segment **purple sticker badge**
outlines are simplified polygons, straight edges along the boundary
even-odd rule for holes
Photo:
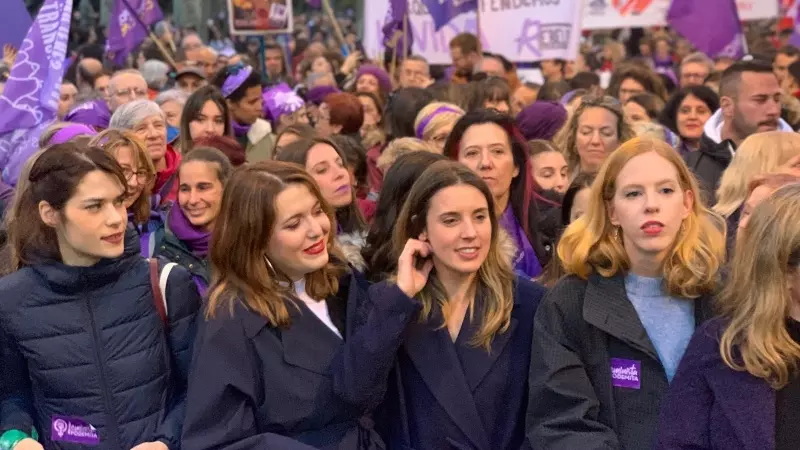
[[[76,418],[61,416],[53,416],[51,430],[51,441],[57,441],[70,442],[80,444],[94,446],[99,445],[100,439],[95,428],[91,425],[80,419]]]
[[[618,387],[632,389],[640,389],[641,385],[641,361],[615,358],[611,358],[611,374],[613,386]]]

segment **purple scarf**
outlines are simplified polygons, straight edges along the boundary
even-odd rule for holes
[[[168,222],[169,228],[179,240],[185,243],[191,252],[195,255],[201,258],[206,258],[209,250],[209,244],[211,233],[193,226],[177,204],[170,209],[168,217]]]
[[[241,138],[247,135],[253,125],[244,125],[239,123],[235,120],[232,120],[232,126],[234,133],[237,138]]]
[[[513,261],[514,270],[519,275],[534,278],[540,275],[542,271],[541,265],[524,231],[517,220],[510,205],[509,205],[500,218],[499,223],[516,243],[517,252]]]

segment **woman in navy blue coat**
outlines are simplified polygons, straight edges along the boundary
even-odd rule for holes
[[[728,281],[720,299],[722,315],[698,329],[688,347],[661,410],[657,450],[687,450],[714,449],[737,450],[787,450],[800,448],[800,435],[796,430],[800,417],[800,377],[798,371],[800,360],[800,185],[794,184],[781,188],[742,219]]]
[[[159,272],[140,256],[137,240],[124,247],[126,182],[124,172],[111,155],[98,148],[83,149],[69,143],[55,146],[41,153],[19,185],[18,203],[10,220],[9,237],[14,256],[14,272],[0,280],[0,427],[0,448],[61,450],[91,447],[100,450],[178,450],[185,402],[186,383],[200,298],[188,273],[177,267]]]
[[[341,355],[345,352],[358,319],[356,312],[368,293],[366,281],[341,262],[334,247],[335,224],[333,208],[327,204],[315,182],[301,166],[284,162],[266,161],[238,169],[227,183],[212,239],[210,261],[213,269],[205,320],[201,320],[190,378],[182,444],[185,449],[282,449],[291,450],[312,449],[365,450],[386,448],[374,429],[368,409],[342,400],[336,395],[334,385],[340,381]]]
[[[364,321],[357,333],[381,337],[354,341],[362,347],[353,346],[348,359],[351,384],[338,386],[350,402],[371,405],[376,398],[382,398],[381,423],[389,449],[518,449],[524,446],[524,420],[527,403],[527,384],[534,313],[545,290],[525,279],[516,277],[510,264],[497,243],[499,227],[491,192],[485,182],[462,164],[441,160],[427,169],[412,188],[400,214],[394,239],[396,253],[400,254],[395,282],[382,283],[371,288]]]

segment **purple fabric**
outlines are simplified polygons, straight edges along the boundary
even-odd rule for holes
[[[167,220],[169,228],[179,240],[186,244],[190,251],[195,255],[201,258],[206,258],[208,255],[211,232],[200,229],[192,225],[177,203],[170,210]]]
[[[224,97],[227,98],[231,96],[247,79],[253,73],[253,68],[249,66],[244,66],[234,73],[230,73],[224,81],[221,91]]]
[[[526,140],[541,139],[550,141],[563,126],[567,120],[567,110],[561,105],[554,102],[540,101],[536,101],[522,110],[516,117],[517,126]]]
[[[80,123],[100,129],[107,129],[109,125],[111,114],[109,109],[105,101],[101,99],[89,101],[76,106],[69,111],[64,118],[64,122],[69,122]]]
[[[794,27],[793,32],[788,42],[791,46],[800,47],[800,8],[797,8],[796,18],[794,16]]]
[[[263,94],[265,116],[270,118],[273,122],[277,122],[281,116],[291,114],[305,107],[305,103],[285,82],[266,90]]]
[[[423,139],[424,130],[433,119],[437,116],[442,113],[449,112],[458,113],[458,111],[448,106],[441,106],[435,110],[421,121],[417,127],[415,131],[418,139]]]
[[[309,89],[306,95],[306,101],[315,105],[320,106],[326,96],[332,93],[336,93],[341,92],[336,87],[330,86],[320,86]]]
[[[23,41],[3,94],[0,98],[0,166],[3,170],[3,178],[8,184],[15,185],[21,169],[30,156],[38,150],[38,140],[41,134],[56,118],[70,29],[72,9],[72,0],[46,0]]]
[[[306,2],[310,7],[319,9],[320,7],[321,9],[321,0],[306,0]]]
[[[699,50],[711,57],[724,56],[739,59],[744,55],[744,39],[735,0],[673,0],[668,11],[667,18],[669,25],[688,40]]]
[[[244,125],[239,123],[235,120],[232,121],[232,126],[234,134],[237,138],[245,137],[251,129],[252,125]]]
[[[0,203],[8,204],[14,194],[14,188],[0,181]]]
[[[129,54],[139,46],[148,35],[148,27],[163,19],[163,13],[155,0],[115,0],[109,22],[109,34],[106,46],[106,52],[108,57],[117,64],[122,65]]]
[[[500,218],[499,223],[515,242],[517,251],[513,261],[515,272],[529,278],[535,278],[541,274],[542,268],[533,248],[526,235],[516,218],[510,205],[509,205]]]
[[[48,145],[62,144],[67,142],[78,136],[86,135],[91,136],[97,135],[96,131],[86,125],[77,123],[75,124],[71,124],[55,133],[48,142]]]
[[[477,9],[477,0],[463,0],[459,1],[451,0],[421,0],[426,7],[434,22],[436,32],[458,15]]]
[[[0,28],[0,47],[7,44],[13,45],[15,48],[19,48],[22,41],[25,37],[32,23],[32,19],[27,9],[23,0],[8,0],[4,2],[3,11],[3,24]]]
[[[367,74],[372,75],[377,78],[381,89],[384,93],[388,93],[392,91],[392,84],[391,79],[389,75],[386,71],[379,67],[372,65],[362,65],[358,71],[355,78],[356,82],[362,75]]]
[[[396,41],[396,48],[399,50],[407,48],[411,51],[413,44],[413,32],[411,28],[409,19],[408,32],[408,37],[403,36],[404,18],[408,16],[408,0],[390,0],[389,7],[384,25],[382,28],[383,36],[383,45],[386,46],[390,45],[397,34],[402,35]],[[404,43],[408,38],[408,44]]]

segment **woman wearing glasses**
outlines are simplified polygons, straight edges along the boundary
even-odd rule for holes
[[[601,97],[586,95],[583,99],[555,141],[567,158],[571,179],[581,173],[597,173],[606,158],[622,144],[635,136],[630,126],[624,119],[624,112],[618,100],[608,96]]]
[[[121,166],[128,185],[128,195],[125,200],[124,204],[128,213],[128,230],[126,234],[126,245],[134,245],[138,242],[142,255],[149,258],[153,253],[150,239],[151,233],[163,226],[163,218],[159,211],[151,208],[150,190],[155,179],[155,171],[147,151],[133,133],[114,129],[110,129],[101,133],[90,142],[91,146],[99,147],[112,155],[117,162]]]

